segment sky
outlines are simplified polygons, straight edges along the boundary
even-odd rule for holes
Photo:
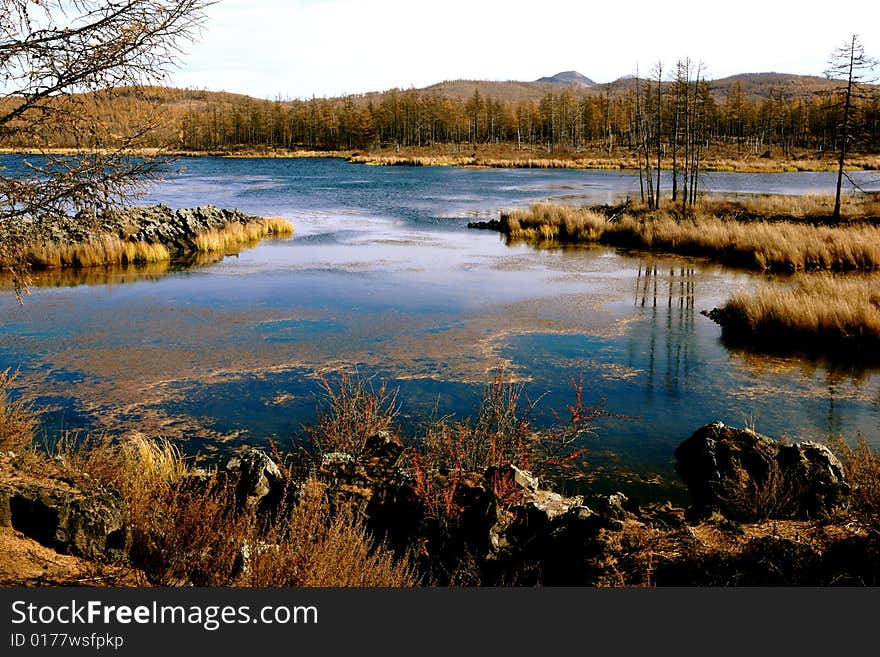
[[[286,99],[335,96],[398,88],[422,87],[450,79],[532,80],[566,70],[576,70],[598,82],[608,82],[639,70],[644,74],[659,60],[669,69],[684,55],[704,62],[709,78],[716,79],[738,73],[771,71],[822,76],[830,53],[854,32],[858,33],[869,55],[880,56],[880,2],[856,0],[841,2],[738,0],[731,2],[670,2],[563,0],[358,0],[222,0],[208,9],[206,26],[198,42],[190,46],[182,67],[171,76],[176,86],[243,93],[258,97]]]

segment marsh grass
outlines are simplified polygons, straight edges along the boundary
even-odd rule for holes
[[[220,229],[213,229],[198,235],[193,240],[195,250],[202,253],[222,252],[269,237],[279,237],[291,235],[293,231],[293,226],[289,221],[279,218],[267,218],[244,223],[232,222]]]
[[[831,221],[835,199],[832,195],[822,194],[787,195],[777,194],[761,194],[739,195],[712,194],[702,196],[690,210],[694,213],[708,214],[724,218],[740,219],[746,218],[788,221],[795,219],[802,219],[819,223]],[[880,218],[880,193],[848,195],[842,196],[841,215],[843,219],[855,221]]]
[[[8,369],[0,373],[0,451],[9,451],[18,452],[31,446],[35,438],[39,424],[39,413],[32,405],[21,398],[13,400],[10,394],[16,375]]]
[[[846,277],[826,275],[801,275],[791,282],[775,282],[762,284],[755,292],[742,291],[730,298],[718,312],[718,320],[724,328],[725,337],[753,342],[811,348],[829,352],[858,350],[865,356],[880,357],[880,289],[880,279],[876,276],[860,276]]]
[[[691,255],[707,256],[725,263],[762,270],[791,272],[798,271],[872,271],[880,268],[880,227],[864,224],[841,226],[824,226],[790,221],[740,220],[715,216],[699,209],[685,218],[666,212],[638,216],[623,214],[613,219],[591,209],[544,204],[538,204],[524,210],[515,210],[501,214],[501,230],[514,239],[524,239],[533,241],[592,242]]]
[[[47,242],[36,244],[30,247],[24,256],[34,269],[76,268],[109,265],[141,265],[169,260],[172,254],[167,247],[161,244],[151,244],[141,241],[129,241],[113,236],[106,236],[79,243],[69,243]]]
[[[245,222],[232,222],[219,229],[213,229],[192,237],[189,244],[166,245],[112,235],[106,235],[79,242],[62,242],[50,241],[31,244],[26,248],[24,256],[30,267],[36,270],[106,266],[142,266],[169,261],[173,257],[187,252],[204,253],[222,253],[270,237],[281,237],[293,234],[293,225],[283,218],[266,218]]]
[[[852,447],[841,439],[835,443],[834,447],[840,456],[845,468],[847,477],[852,487],[851,499],[854,512],[863,523],[876,537],[880,537],[880,454],[869,446],[863,434],[859,432],[856,446]]]
[[[508,145],[479,145],[463,149],[452,147],[413,147],[364,153],[336,153],[354,163],[383,166],[451,166],[505,168],[581,169],[604,170],[638,169],[641,161],[628,150],[619,148],[611,156],[603,149],[573,150],[557,149],[550,153],[546,148],[513,148]],[[831,159],[805,157],[796,159],[760,158],[752,156],[732,157],[723,153],[707,155],[701,165],[701,170],[709,172],[769,173],[815,171],[836,171],[837,163]],[[851,170],[875,170],[880,168],[880,157],[865,155],[847,159],[847,168]],[[672,159],[664,156],[661,166],[663,170],[672,170]]]

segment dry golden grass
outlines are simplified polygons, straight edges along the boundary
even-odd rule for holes
[[[847,477],[852,487],[852,500],[855,514],[876,536],[880,536],[880,454],[868,445],[863,435],[859,433],[858,440],[855,448],[850,447],[846,442],[841,439],[834,445],[842,458]]]
[[[362,525],[356,521],[347,509],[331,513],[323,485],[314,480],[308,480],[303,486],[297,503],[264,533],[255,533],[247,544],[247,558],[243,573],[236,583],[243,586],[354,587],[410,587],[418,584],[418,578],[407,560],[398,560],[384,544],[376,542]]]
[[[833,195],[827,194],[794,195],[766,194],[744,196],[740,195],[732,196],[721,194],[703,195],[693,208],[692,213],[709,214],[726,218],[746,217],[789,220],[790,219],[801,219],[819,222],[830,221],[835,200]],[[880,218],[880,194],[860,194],[858,195],[846,195],[841,198],[841,217],[850,220],[859,220],[867,218]]]
[[[293,226],[289,221],[279,218],[268,218],[253,221],[246,223],[232,222],[220,229],[211,230],[194,237],[194,244],[195,250],[202,253],[221,252],[228,250],[269,237],[279,237],[293,234]]]
[[[332,153],[355,163],[375,165],[432,166],[477,166],[499,168],[553,168],[610,170],[639,168],[640,162],[630,149],[617,147],[609,154],[604,144],[597,143],[583,149],[556,147],[552,152],[543,146],[523,146],[519,148],[514,144],[439,144],[428,147],[407,147],[396,149],[383,149],[350,154],[342,152]],[[713,148],[713,152],[704,156],[701,166],[702,171],[732,171],[746,173],[768,173],[810,171],[836,171],[837,165],[833,158],[817,158],[805,151],[797,158],[761,158],[751,154],[737,155],[734,148]],[[848,159],[846,168],[873,170],[880,168],[880,157],[871,155],[858,155]],[[660,167],[665,170],[672,170],[672,157],[664,157]]]
[[[53,452],[54,459],[68,472],[117,488],[125,501],[132,540],[129,554],[132,565],[138,568],[151,584],[166,586],[413,586],[418,581],[408,560],[396,558],[385,545],[377,542],[360,522],[346,511],[331,512],[323,487],[312,479],[304,484],[296,501],[284,503],[273,519],[259,514],[255,506],[242,507],[236,502],[235,481],[193,471],[182,452],[168,440],[155,440],[137,433],[118,443],[104,436],[77,442],[74,438],[60,441]]]
[[[57,242],[44,242],[30,245],[24,254],[31,267],[37,270],[107,266],[140,266],[169,261],[175,253],[167,246],[160,243],[150,243],[140,240],[125,239],[107,234],[84,242],[61,243]],[[232,222],[221,229],[211,230],[196,236],[193,240],[192,250],[198,253],[224,252],[269,237],[287,236],[293,234],[293,225],[287,220],[280,218],[254,219],[248,223]]]
[[[16,452],[28,448],[34,440],[39,423],[39,413],[28,403],[21,399],[11,400],[9,394],[9,390],[16,376],[8,370],[0,372],[0,451],[11,451]]]
[[[876,276],[843,277],[810,275],[797,278],[793,283],[766,283],[754,292],[742,292],[733,296],[720,310],[719,319],[729,337],[798,346],[807,345],[829,351],[854,348],[868,349],[867,355],[880,356],[876,351],[880,346],[880,279]]]
[[[113,236],[104,236],[86,242],[78,243],[66,243],[46,242],[31,246],[25,257],[34,269],[76,268],[109,265],[139,265],[169,260],[171,255],[167,247],[160,244],[151,244],[141,241],[129,241]]]
[[[600,213],[584,208],[543,204],[502,214],[502,230],[512,238],[535,240],[590,241],[693,255],[708,256],[726,263],[763,270],[786,271],[872,271],[880,268],[880,228],[871,225],[819,226],[787,221],[739,221],[729,218],[723,219],[698,210],[691,216],[680,218],[666,211],[638,217],[626,213],[612,222]]]
[[[635,158],[620,158],[613,160],[607,160],[591,158],[575,158],[571,159],[523,157],[504,159],[489,157],[477,157],[469,155],[353,155],[348,158],[348,162],[376,166],[447,166],[501,168],[573,169],[585,169],[616,170],[624,168],[636,168],[638,164]]]

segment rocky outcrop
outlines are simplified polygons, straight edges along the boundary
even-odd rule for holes
[[[196,237],[211,230],[219,230],[234,222],[243,224],[260,219],[235,209],[221,209],[210,205],[189,209],[174,210],[164,205],[131,208],[118,212],[113,218],[125,235],[119,235],[133,241],[142,241],[152,244],[161,244],[177,250],[184,250],[190,247]]]
[[[467,225],[468,228],[482,230],[489,230],[501,232],[504,227],[500,221],[496,219],[492,219],[487,221],[483,221],[469,222]]]
[[[276,508],[284,496],[287,484],[278,465],[263,451],[252,447],[245,447],[236,451],[226,464],[224,475],[232,481],[239,506],[243,508],[258,507],[266,510]]]
[[[469,473],[432,472],[435,488],[450,496],[444,501],[431,500],[419,493],[414,474],[402,461],[403,448],[397,440],[383,433],[370,439],[360,457],[337,452],[324,455],[318,475],[335,505],[347,504],[359,509],[369,527],[403,551],[420,545],[420,554],[433,579],[439,583],[497,583],[596,584],[601,572],[599,563],[604,552],[602,530],[622,527],[622,521],[636,517],[622,507],[627,501],[623,494],[594,498],[595,509],[586,505],[582,496],[565,496],[542,487],[538,479],[529,472],[511,465]]]
[[[732,519],[750,521],[772,518],[813,518],[826,516],[844,503],[849,491],[842,464],[827,447],[816,443],[784,444],[746,429],[737,429],[716,421],[699,429],[675,450],[676,470],[687,486],[693,503],[688,515],[694,519],[708,516],[715,510]]]
[[[222,209],[211,205],[174,210],[163,204],[126,208],[99,217],[82,215],[59,218],[47,231],[53,241],[62,244],[74,244],[91,240],[97,235],[113,236],[124,240],[152,244],[161,244],[172,250],[185,250],[191,248],[195,237],[211,230],[218,230],[235,223],[246,224],[261,219],[236,209]]]
[[[786,444],[717,422],[700,428],[676,449],[676,466],[694,500],[688,512],[668,502],[640,506],[621,492],[610,495],[562,495],[549,489],[530,471],[510,465],[465,473],[425,469],[408,458],[400,440],[384,431],[370,437],[357,455],[339,452],[325,454],[311,474],[329,498],[331,508],[353,510],[375,534],[401,553],[413,556],[431,584],[530,585],[775,585],[880,584],[880,542],[856,522],[838,522],[833,513],[846,501],[849,488],[841,464],[826,447],[814,443]],[[79,473],[75,479],[48,459],[33,462],[0,452],[0,524],[57,551],[98,561],[125,554],[128,541],[124,504],[116,492]],[[260,449],[238,449],[220,470],[194,472],[180,485],[207,492],[225,489],[234,491],[240,510],[268,514],[289,509],[304,487]],[[239,568],[246,570],[254,553],[278,547],[257,540],[242,546]]]
[[[104,558],[117,551],[125,550],[128,543],[128,532],[125,521],[124,504],[118,492],[106,486],[85,486],[51,473],[37,474],[22,466],[19,459],[11,454],[0,455],[0,470],[5,474],[0,480],[0,526],[11,527],[37,542],[58,552],[93,559]]]

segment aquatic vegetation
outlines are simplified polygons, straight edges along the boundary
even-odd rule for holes
[[[880,228],[869,224],[856,224],[837,226],[814,225],[801,221],[782,221],[759,219],[738,220],[731,215],[717,216],[709,209],[698,208],[684,216],[668,211],[645,213],[628,212],[612,217],[588,208],[540,204],[525,210],[515,210],[502,214],[499,229],[512,238],[517,239],[593,242],[691,255],[707,256],[725,263],[761,270],[782,271],[872,271],[880,268]],[[775,207],[767,201],[767,208]]]
[[[279,237],[291,235],[293,231],[293,226],[289,221],[279,218],[269,218],[251,221],[247,223],[232,222],[219,229],[212,229],[195,237],[193,241],[196,250],[203,253],[220,252],[269,237]]]
[[[32,245],[25,256],[34,269],[49,269],[71,267],[75,268],[108,265],[146,264],[169,260],[171,256],[169,249],[163,244],[152,244],[141,241],[130,241],[114,236],[104,236],[79,243],[44,242]]]
[[[722,325],[725,335],[731,339],[827,352],[856,350],[867,356],[880,357],[880,282],[876,276],[843,277],[837,276],[802,275],[790,283],[783,282],[765,283],[753,292],[740,292],[727,301],[724,306],[709,314]]]
[[[23,256],[34,270],[107,266],[145,265],[169,261],[172,257],[192,252],[199,253],[209,253],[222,252],[269,237],[287,236],[293,233],[293,226],[289,221],[279,218],[255,218],[249,221],[231,221],[219,228],[210,228],[183,239],[167,240],[163,241],[161,236],[147,239],[134,233],[132,228],[128,226],[129,236],[122,236],[110,234],[97,236],[82,240],[46,241],[29,244]]]

